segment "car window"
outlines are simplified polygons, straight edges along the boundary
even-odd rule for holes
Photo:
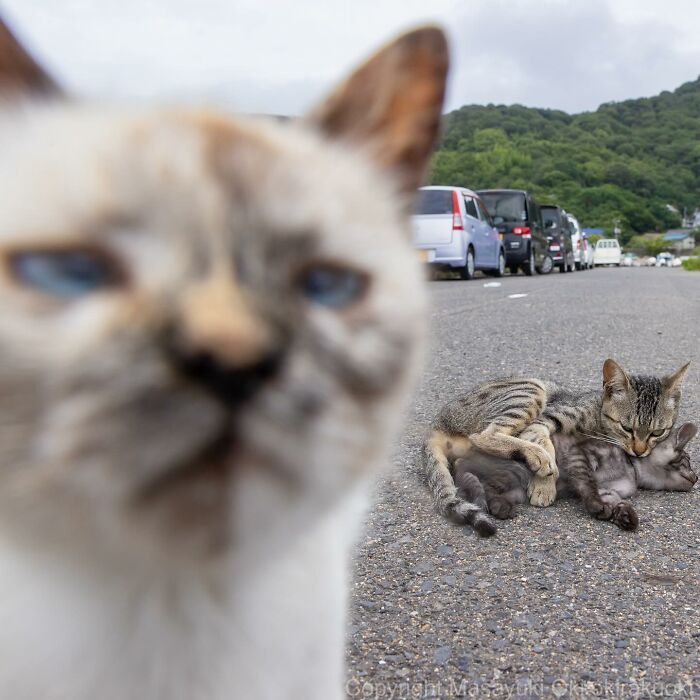
[[[476,205],[474,199],[470,197],[465,195],[464,198],[466,210],[467,214],[473,218],[478,219],[478,215]]]
[[[527,220],[527,216],[525,196],[522,192],[478,192],[487,210],[491,217],[501,217],[504,222],[515,223],[521,223]]]
[[[475,199],[480,214],[480,218],[484,221],[491,226],[493,225],[491,218],[482,201]]]
[[[557,228],[559,225],[559,219],[557,210],[552,208],[544,208],[544,207],[540,209],[543,223],[546,228]]]
[[[419,190],[414,210],[414,214],[421,215],[453,214],[452,201],[452,191],[448,190]]]

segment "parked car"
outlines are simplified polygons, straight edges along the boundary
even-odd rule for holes
[[[575,271],[575,264],[571,233],[571,226],[566,214],[558,205],[541,205],[540,210],[545,234],[549,240],[549,251],[555,265],[562,272]]]
[[[674,257],[671,263],[672,268],[673,267],[681,267],[682,265],[682,261],[680,257]]]
[[[471,279],[477,270],[483,270],[496,276],[501,276],[505,273],[506,260],[503,242],[484,204],[476,193],[466,188],[442,186],[428,186],[419,190],[412,220],[414,244],[423,260],[433,265],[458,271],[462,279]]]
[[[645,265],[650,267],[654,267],[657,265],[657,261],[656,257],[652,256],[651,256],[646,259]]]
[[[632,253],[624,253],[621,260],[621,265],[627,267],[632,267],[634,264],[637,258],[636,254]]]
[[[502,189],[500,190],[480,190],[476,193],[481,197],[492,218],[503,240],[507,266],[514,275],[521,268],[526,275],[532,275],[536,272],[547,275],[552,269],[552,259],[549,253],[547,240],[544,233],[538,204],[528,192],[522,190]]]
[[[570,225],[572,245],[574,258],[574,262],[576,270],[583,270],[587,268],[584,251],[584,238],[578,220],[571,214],[566,213]]]
[[[656,263],[658,267],[666,266],[670,267],[672,263],[673,257],[670,253],[661,252],[656,257],[657,263]]]
[[[615,239],[601,239],[597,241],[594,253],[594,265],[613,265],[620,266],[622,257],[619,242]]]

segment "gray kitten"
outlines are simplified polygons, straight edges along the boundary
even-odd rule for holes
[[[577,440],[575,436],[558,434],[552,436],[559,468],[557,487],[557,497],[580,497],[589,513],[600,519],[610,520],[623,529],[634,530],[638,525],[638,517],[632,504],[627,501],[639,488],[673,491],[690,491],[698,479],[690,467],[690,460],[684,448],[697,432],[697,426],[692,423],[685,423],[677,428],[646,457],[631,457],[618,446],[597,439]],[[480,452],[475,452],[468,457],[457,459],[454,465],[455,482],[462,497],[481,506],[499,519],[513,518],[516,506],[527,501],[527,490],[532,474],[527,466],[518,461],[499,458]]]

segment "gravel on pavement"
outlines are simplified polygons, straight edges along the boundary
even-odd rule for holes
[[[519,276],[429,282],[432,305],[432,350],[389,469],[379,479],[354,558],[347,658],[347,696],[356,698],[551,697],[700,697],[700,486],[690,493],[643,492],[635,497],[641,527],[634,534],[590,518],[577,501],[560,501],[545,510],[522,506],[516,519],[501,523],[497,536],[484,540],[438,516],[419,477],[420,438],[438,407],[472,384],[498,375],[523,374],[583,387],[600,385],[603,359],[613,357],[633,373],[666,373],[692,359],[693,363],[685,381],[681,420],[700,420],[700,274],[677,269],[609,268],[531,278]],[[699,437],[688,447],[695,467],[700,468]]]

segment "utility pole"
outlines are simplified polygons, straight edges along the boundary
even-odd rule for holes
[[[613,222],[613,232],[616,240],[618,239],[620,234],[621,234],[621,230],[619,226],[620,222],[620,219],[614,219]]]

